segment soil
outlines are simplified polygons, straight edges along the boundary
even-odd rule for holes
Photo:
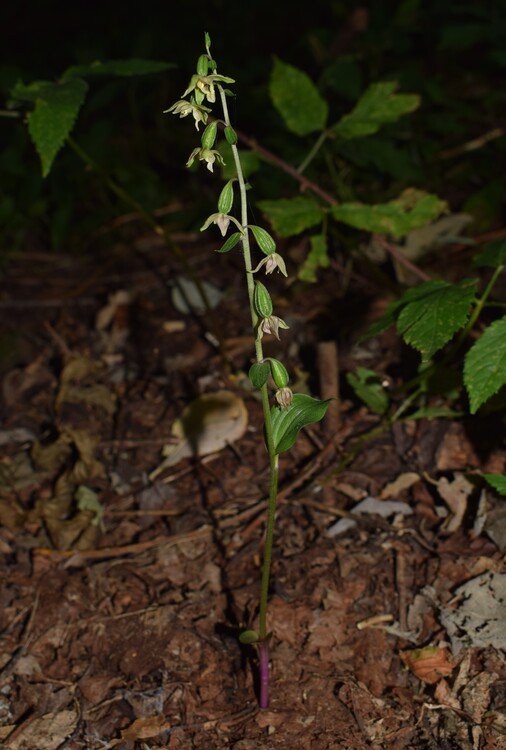
[[[243,292],[240,254],[214,255],[214,245],[186,235],[180,241],[193,270],[225,294],[212,314],[185,314],[174,304],[173,285],[183,273],[157,240],[125,232],[125,241],[85,256],[19,253],[4,267],[2,289],[2,385],[0,489],[0,739],[9,750],[199,749],[372,750],[499,750],[506,747],[506,636],[501,621],[505,542],[500,523],[491,523],[505,509],[476,472],[504,472],[504,426],[492,418],[401,421],[382,431],[380,418],[361,405],[347,385],[345,374],[362,364],[381,374],[395,402],[396,389],[416,369],[416,359],[391,332],[356,345],[358,338],[389,301],[384,287],[356,270],[347,278],[336,265],[315,286],[271,280],[276,309],[291,327],[277,340],[266,337],[266,354],[281,357],[301,389],[316,395],[339,384],[341,393],[326,421],[303,430],[294,448],[280,457],[281,479],[269,608],[271,684],[269,709],[258,709],[256,649],[239,645],[238,634],[256,623],[269,476],[259,401],[247,382],[253,343]],[[160,470],[163,446],[174,444],[173,422],[194,398],[225,389],[247,407],[248,425],[241,436],[208,456],[192,455]],[[490,591],[485,610],[464,608],[477,594],[458,592],[465,583]],[[284,248],[292,271],[300,248]],[[329,376],[339,357],[339,381]],[[338,521],[352,522],[339,534]]]

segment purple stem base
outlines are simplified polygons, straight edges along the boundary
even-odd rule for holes
[[[260,708],[264,709],[268,708],[269,702],[269,646],[267,641],[263,641],[258,644],[259,666],[259,679],[260,691],[259,702]]]

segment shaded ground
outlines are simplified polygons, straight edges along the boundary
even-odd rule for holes
[[[6,268],[2,292],[3,398],[1,436],[0,550],[2,573],[0,596],[0,738],[10,750],[199,748],[212,750],[405,748],[495,750],[506,747],[506,696],[503,507],[478,484],[466,484],[463,471],[504,471],[504,440],[500,425],[485,421],[476,427],[440,420],[401,423],[367,443],[352,462],[341,465],[357,438],[378,425],[378,420],[343,393],[336,422],[304,431],[295,448],[281,458],[282,480],[269,618],[272,631],[272,696],[269,711],[257,710],[255,655],[239,646],[236,634],[255,621],[268,475],[261,435],[261,408],[246,384],[252,344],[241,294],[240,259],[216,259],[209,246],[188,245],[192,265],[226,293],[211,322],[185,315],[175,308],[169,292],[176,275],[163,249],[144,237],[86,261],[54,256],[21,255]],[[402,377],[405,353],[390,333],[357,349],[349,345],[384,300],[371,283],[355,277],[343,303],[338,275],[329,272],[322,285],[286,289],[278,279],[278,308],[291,325],[281,344],[268,343],[268,354],[280,354],[302,386],[318,395],[321,376],[315,363],[318,342],[339,338],[342,372],[364,363],[391,378]],[[170,442],[170,426],[183,407],[199,394],[228,389],[248,406],[249,426],[240,440],[208,458],[186,458],[149,479],[161,462],[161,448]],[[367,497],[393,503],[387,516],[353,510]],[[352,512],[355,526],[340,535],[328,531]],[[225,361],[207,330],[221,334]]]

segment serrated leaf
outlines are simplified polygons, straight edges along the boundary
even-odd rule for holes
[[[497,239],[486,244],[481,252],[476,255],[473,260],[473,265],[477,267],[489,267],[496,268],[503,265],[506,265],[506,239]]]
[[[221,253],[225,253],[229,251],[238,244],[241,238],[241,232],[235,232],[227,238],[227,239],[224,243],[220,248],[215,251]]]
[[[346,203],[331,207],[332,216],[337,220],[356,228],[382,234],[388,234],[396,238],[401,237],[435,219],[446,210],[447,204],[436,196],[413,188],[408,188],[396,199],[384,204],[369,205],[356,202]]]
[[[506,496],[506,476],[499,474],[488,473],[483,475],[484,479],[488,482],[490,486],[494,488],[501,496]]]
[[[275,58],[269,86],[270,95],[274,105],[281,115],[288,129],[300,137],[325,128],[328,112],[328,106],[307,74],[299,69],[280,60]]]
[[[353,389],[358,397],[368,406],[370,410],[377,414],[382,415],[386,412],[389,404],[389,398],[385,390],[382,385],[381,379],[372,370],[362,367],[358,367],[356,373],[349,372],[346,376],[347,381]]]
[[[320,223],[323,219],[324,213],[318,202],[313,199],[300,196],[292,199],[267,200],[259,201],[257,204],[261,211],[266,215],[273,227],[276,233],[284,237],[295,235]]]
[[[506,384],[506,316],[491,324],[467,353],[464,366],[464,382],[469,396],[471,413],[475,414],[479,407],[483,404]]]
[[[289,450],[295,442],[298,434],[303,426],[320,421],[324,416],[331,400],[320,401],[305,394],[294,394],[291,406],[287,409],[283,409],[277,406],[272,407],[271,414],[274,444],[276,454]]]
[[[298,278],[303,281],[313,283],[317,281],[316,272],[318,268],[326,268],[330,265],[330,261],[328,255],[327,241],[326,236],[322,235],[313,235],[310,239],[310,250],[298,273]]]
[[[57,83],[45,82],[39,82],[28,87],[35,95],[35,106],[33,110],[28,116],[28,128],[30,136],[41,159],[43,178],[48,175],[56,155],[65,142],[73,127],[79,111],[84,101],[88,86],[82,79],[73,79]]]
[[[466,279],[456,284],[439,280],[426,282],[405,294],[402,300],[403,304],[397,319],[397,329],[405,342],[420,352],[424,361],[428,360],[451,339],[456,332],[465,325],[468,318],[471,304],[473,300],[476,280]]]
[[[396,121],[403,115],[417,109],[420,103],[420,96],[411,94],[396,94],[395,92],[398,86],[397,82],[379,82],[371,84],[350,113],[341,118],[337,124],[332,127],[332,131],[339,136],[348,139],[372,135],[378,131],[383,124]]]
[[[221,167],[221,172],[223,180],[228,180],[237,177],[235,162],[230,144],[225,140],[218,143],[217,148],[222,155],[225,162]],[[260,160],[256,153],[251,150],[239,150],[239,156],[244,176],[246,178],[259,169],[260,165]]]
[[[78,77],[85,77],[97,75],[110,75],[114,76],[127,77],[157,73],[163,72],[177,67],[176,63],[172,63],[135,58],[124,60],[114,60],[103,62],[99,61],[95,61],[89,64],[70,66],[63,74],[62,78],[66,79]]]
[[[276,252],[276,244],[273,238],[266,230],[259,226],[253,225],[247,225],[252,232],[259,247],[265,255],[270,255]]]
[[[248,375],[250,380],[252,384],[255,388],[260,388],[267,382],[270,372],[270,365],[267,361],[265,362],[256,362],[250,367]]]

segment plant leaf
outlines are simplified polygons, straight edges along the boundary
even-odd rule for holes
[[[310,242],[310,250],[298,273],[298,278],[303,281],[313,283],[317,281],[316,272],[318,268],[327,268],[330,264],[328,253],[327,240],[325,234],[311,235]]]
[[[341,137],[349,139],[359,137],[369,136],[377,132],[384,123],[396,122],[401,116],[417,109],[420,103],[420,96],[411,94],[396,94],[395,92],[398,86],[398,82],[378,82],[370,85],[351,112],[343,117],[332,127],[332,131]]]
[[[110,75],[114,76],[127,77],[157,73],[163,72],[177,67],[176,63],[172,63],[135,58],[123,60],[114,60],[103,62],[99,61],[95,61],[89,64],[70,66],[63,74],[62,78],[66,79],[78,77],[84,77],[96,75]]]
[[[323,219],[324,213],[319,203],[311,198],[301,196],[291,199],[267,200],[259,201],[257,204],[261,211],[266,215],[273,227],[276,233],[284,237],[288,237],[299,233],[320,223]]]
[[[259,642],[259,637],[256,631],[252,630],[247,630],[242,632],[239,636],[239,641],[244,645],[250,645]]]
[[[88,86],[82,79],[74,79],[55,83],[42,81],[33,83],[26,87],[19,85],[14,90],[14,96],[21,94],[19,98],[30,99],[35,102],[35,106],[28,116],[28,128],[30,136],[41,159],[43,177],[48,176],[56,155],[65,142],[73,127],[79,111],[84,101]]]
[[[506,382],[506,315],[490,325],[467,353],[464,365],[464,381],[469,397],[471,414],[475,414],[479,407],[498,391]]]
[[[358,367],[355,373],[349,372],[346,376],[346,380],[353,389],[358,397],[368,406],[370,410],[377,414],[382,415],[386,412],[389,404],[389,399],[387,394],[381,383],[381,378],[373,371],[367,368],[362,367]]]
[[[502,265],[506,265],[506,239],[499,239],[490,242],[485,245],[482,251],[475,256],[473,260],[473,265],[477,267],[489,267],[496,268]]]
[[[397,238],[407,234],[411,231],[432,221],[447,209],[447,204],[436,196],[413,188],[408,188],[396,199],[384,204],[369,205],[356,202],[346,203],[331,207],[332,216],[337,220],[354,227],[372,232],[388,234]]]
[[[276,455],[291,448],[295,442],[299,431],[306,425],[320,421],[324,416],[331,400],[320,401],[305,394],[294,394],[291,406],[287,409],[283,409],[277,406],[272,406],[271,413],[273,435]]]
[[[465,279],[457,284],[454,284],[440,280],[426,282],[411,290],[403,296],[401,302],[404,302],[397,319],[397,329],[405,342],[420,352],[424,361],[428,360],[451,339],[456,332],[465,325],[473,298],[476,283],[476,279]]]
[[[241,232],[236,232],[231,234],[220,248],[216,250],[216,252],[225,253],[229,251],[235,247],[241,238]]]
[[[291,65],[285,63],[275,58],[270,80],[270,95],[274,105],[283,118],[288,129],[299,136],[303,136],[315,131],[324,129],[327,120],[328,106],[316,87],[306,73]]]
[[[483,474],[484,479],[501,495],[506,496],[506,476],[499,474],[492,473]]]

